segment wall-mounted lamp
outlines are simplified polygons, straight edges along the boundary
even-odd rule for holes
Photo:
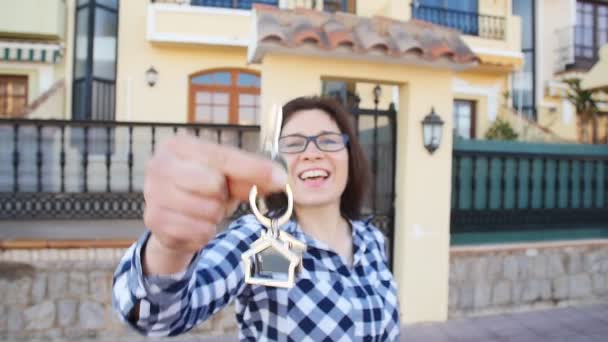
[[[145,77],[146,75],[146,80],[149,86],[152,87],[157,83],[158,79],[158,74],[157,70],[153,67],[151,66],[146,72]]]
[[[444,123],[442,119],[435,113],[434,108],[432,108],[430,113],[426,115],[422,122],[423,134],[423,142],[425,147],[431,154],[438,149],[441,143],[442,135],[442,127]]]
[[[375,105],[377,106],[379,102],[379,100],[382,94],[382,88],[378,85],[376,85],[373,89],[373,96]]]

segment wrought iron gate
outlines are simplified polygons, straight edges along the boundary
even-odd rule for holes
[[[364,205],[363,214],[371,216],[372,223],[381,230],[387,238],[389,257],[391,265],[393,260],[394,220],[395,179],[396,159],[396,110],[392,102],[388,109],[378,109],[376,104],[375,109],[367,109],[356,107],[349,109],[353,116],[359,139],[370,164],[372,171],[371,187]]]

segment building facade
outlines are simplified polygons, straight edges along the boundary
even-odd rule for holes
[[[481,139],[498,118],[508,121],[523,140],[561,142],[578,140],[575,108],[564,98],[568,88],[561,81],[567,75],[584,73],[597,56],[597,48],[606,42],[606,3],[602,1],[434,0],[405,1],[399,0],[225,0],[44,0],[0,0],[0,88],[0,113],[2,117],[70,120],[76,122],[157,123],[212,124],[268,127],[272,108],[298,96],[323,94],[337,97],[359,115],[356,122],[362,139],[369,148],[377,184],[389,179],[382,196],[377,189],[368,204],[371,213],[382,205],[394,228],[392,258],[400,261],[394,265],[404,322],[444,320],[448,317],[452,149],[455,139]],[[110,161],[117,158],[109,140],[125,141],[122,159],[132,160],[133,135],[106,135],[100,147],[103,154],[88,161],[87,152],[96,150],[94,145],[84,144],[85,160],[110,171]],[[445,122],[440,147],[431,154],[425,148],[421,123],[432,110]],[[555,32],[563,27],[575,28],[562,58],[553,58],[562,47]],[[390,146],[389,154],[381,156],[383,142]],[[82,147],[73,148],[81,155]],[[152,149],[155,142],[152,128]]]
[[[534,64],[532,95],[538,123],[554,132],[561,137],[574,142],[591,142],[591,128],[589,124],[579,123],[577,111],[572,102],[567,100],[567,94],[571,91],[564,81],[571,79],[583,79],[593,65],[598,61],[600,48],[607,43],[608,36],[608,1],[562,1],[557,1],[536,1],[533,8],[526,10],[533,13],[530,17],[534,17],[533,27],[535,47],[534,60],[530,64]],[[600,92],[593,95],[602,117],[598,123],[598,137],[601,142],[605,141],[607,132],[605,114],[608,110],[606,95]],[[515,88],[512,95],[517,98],[519,94]]]
[[[54,1],[45,4],[44,19],[29,15],[35,3],[24,1],[15,6],[6,0],[4,6],[13,6],[12,11],[5,11],[2,30],[2,52],[3,116],[16,116],[128,121],[205,122],[240,124],[257,124],[261,122],[264,106],[259,61],[252,61],[247,55],[251,39],[252,3],[164,1],[127,3]],[[512,124],[522,140],[562,141],[575,142],[584,138],[577,135],[576,109],[566,98],[568,88],[562,81],[569,78],[580,78],[597,61],[599,48],[605,41],[606,2],[600,1],[503,1],[491,2],[474,0],[461,2],[426,0],[409,3],[386,1],[372,4],[334,1],[277,1],[259,2],[284,8],[311,8],[317,11],[345,10],[359,17],[381,16],[403,21],[418,19],[463,32],[463,39],[481,61],[476,67],[455,73],[452,80],[454,129],[457,136],[464,138],[482,138],[497,116],[501,116]],[[346,94],[356,95],[362,107],[373,107],[372,88],[379,82],[351,79],[342,80],[323,74],[315,93],[338,94],[346,100]],[[384,107],[399,100],[394,86],[379,83],[383,90],[379,106]],[[150,86],[146,79],[156,74],[158,86]],[[605,111],[605,97],[598,95],[601,111]],[[601,123],[599,136],[603,138],[605,125]]]

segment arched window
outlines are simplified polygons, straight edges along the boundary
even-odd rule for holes
[[[259,123],[260,95],[260,77],[258,72],[242,69],[214,69],[197,73],[190,76],[189,122],[228,124],[255,125]]]

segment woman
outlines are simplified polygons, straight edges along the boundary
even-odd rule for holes
[[[124,320],[141,333],[149,335],[176,335],[187,331],[235,300],[240,339],[250,341],[270,340],[291,341],[394,341],[399,339],[399,316],[396,286],[388,267],[383,234],[368,222],[359,219],[368,177],[367,164],[347,112],[333,100],[318,98],[296,98],[283,107],[284,120],[278,150],[287,163],[287,171],[270,161],[244,152],[182,136],[168,141],[155,153],[148,166],[144,190],[146,205],[144,220],[149,230],[126,252],[114,275],[113,304]],[[253,183],[266,194],[283,189],[287,181],[293,190],[295,218],[281,228],[308,245],[295,286],[289,289],[245,284],[241,256],[265,229],[251,214],[235,220],[227,230],[214,237],[216,226],[239,201],[246,199]]]

